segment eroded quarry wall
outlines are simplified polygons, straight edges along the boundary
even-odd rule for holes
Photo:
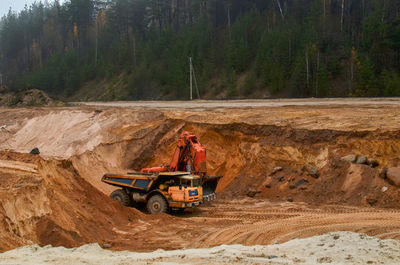
[[[105,242],[121,236],[119,230],[127,219],[147,218],[141,213],[133,209],[124,209],[106,197],[114,188],[101,183],[101,176],[108,172],[122,173],[144,167],[170,163],[179,133],[184,130],[193,131],[207,148],[207,163],[209,175],[224,175],[218,186],[219,197],[227,199],[247,197],[265,198],[271,201],[296,201],[315,205],[328,203],[337,204],[400,208],[399,188],[386,178],[384,169],[399,166],[400,130],[392,123],[399,109],[359,108],[353,110],[354,118],[344,109],[325,107],[309,109],[302,107],[284,108],[226,109],[222,108],[204,109],[169,109],[135,108],[129,109],[97,107],[75,107],[73,108],[0,110],[0,145],[2,150],[0,160],[1,196],[0,214],[2,218],[1,229],[2,236],[5,240],[1,250],[32,243],[72,246],[93,242]],[[378,162],[373,165],[351,163],[341,158],[352,154]],[[40,157],[27,154],[34,147],[38,147],[41,152]]]
[[[172,111],[168,110],[101,108],[83,108],[65,109],[39,109],[36,116],[26,109],[15,111],[3,110],[1,122],[5,123],[1,133],[2,149],[9,149],[20,152],[27,152],[34,147],[38,147],[43,157],[47,159],[61,158],[70,160],[78,173],[96,188],[107,194],[114,189],[101,183],[99,178],[106,172],[125,172],[129,170],[138,170],[143,167],[169,163],[174,150],[179,133],[183,130],[193,131],[207,148],[208,171],[210,175],[224,175],[217,189],[224,196],[238,196],[250,193],[270,199],[284,200],[288,199],[305,200],[310,203],[339,202],[354,204],[365,203],[367,200],[381,206],[397,207],[399,199],[397,189],[379,176],[382,168],[397,166],[399,162],[398,155],[400,150],[399,131],[378,126],[360,130],[353,130],[357,117],[350,121],[339,117],[329,123],[321,123],[320,120],[327,120],[327,113],[331,113],[332,109],[321,109],[318,117],[308,117],[315,125],[305,120],[305,109],[281,110],[285,115],[278,121],[276,109],[250,110],[254,116],[250,116],[249,110],[182,110]],[[339,160],[350,153],[378,161],[379,167],[353,164]],[[342,130],[338,130],[338,123],[342,124]],[[273,173],[276,167],[283,169]],[[243,119],[249,122],[236,122]],[[317,174],[309,173],[317,170]],[[314,106],[311,114],[316,111]],[[11,115],[13,119],[6,119]]]

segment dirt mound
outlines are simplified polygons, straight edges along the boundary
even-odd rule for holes
[[[10,106],[14,107],[33,106],[39,106],[60,105],[64,105],[60,102],[57,102],[50,98],[44,91],[36,89],[30,89],[32,90],[27,90],[15,93],[11,92],[7,92],[3,91],[0,95],[0,106]]]
[[[33,155],[1,152],[0,156],[2,163],[0,167],[0,214],[2,222],[0,224],[0,233],[2,238],[0,246],[0,252],[22,245],[36,243],[42,245],[65,246],[69,247],[78,246],[86,243],[111,241],[117,237],[116,229],[126,226],[128,222],[134,222],[147,217],[135,209],[124,208],[100,192],[80,177],[72,166],[71,162],[65,160],[57,161],[47,161]],[[19,163],[19,167],[15,167],[15,158]]]

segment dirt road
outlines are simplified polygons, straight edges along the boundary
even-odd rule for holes
[[[132,237],[143,243],[137,250],[143,251],[154,250],[158,248],[169,249],[192,248],[207,248],[227,244],[242,244],[247,246],[272,244],[278,242],[285,242],[297,238],[303,238],[338,231],[351,231],[366,234],[384,239],[390,238],[400,240],[400,210],[353,207],[334,205],[319,206],[311,207],[304,203],[271,203],[267,201],[246,198],[241,200],[226,201],[222,200],[207,206],[170,217],[162,217],[154,223],[143,223],[139,226],[134,225],[126,227],[121,233],[121,238],[112,244],[116,246],[122,244],[122,250],[129,245]]]
[[[297,106],[325,106],[340,105],[361,106],[365,105],[388,106],[400,106],[400,100],[397,98],[345,98],[326,99],[308,98],[306,99],[283,99],[261,100],[205,100],[183,101],[139,101],[131,102],[127,101],[111,102],[79,102],[71,103],[77,105],[92,106],[115,107],[155,108],[158,109],[170,109],[174,110],[179,109],[197,109],[199,108],[204,109],[227,108],[249,108],[272,107]]]

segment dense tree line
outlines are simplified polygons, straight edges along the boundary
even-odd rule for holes
[[[400,96],[400,1],[394,0],[162,0],[71,0],[62,4],[55,0],[51,2],[36,2],[18,13],[10,11],[0,22],[0,72],[6,85],[12,90],[22,90],[32,88],[42,89],[54,96],[70,99],[85,87],[95,99],[188,98],[189,57],[193,57],[200,94],[208,98],[260,97],[271,96],[317,97],[334,96]]]

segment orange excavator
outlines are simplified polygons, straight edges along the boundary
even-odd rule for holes
[[[185,131],[181,133],[180,137],[171,162],[170,165],[150,168],[145,168],[140,171],[143,173],[166,172],[185,171],[202,177],[206,176],[206,148],[202,145],[194,134]]]
[[[149,213],[167,212],[172,209],[179,210],[200,205],[205,201],[209,201],[216,198],[215,192],[219,179],[223,176],[207,176],[206,155],[206,148],[202,145],[194,134],[185,131],[181,133],[178,143],[172,158],[170,165],[148,168],[143,168],[140,172],[128,173],[127,175],[105,174],[102,179],[102,182],[122,188],[113,192],[110,197],[119,201],[124,205],[128,206],[133,202],[146,202]]]

